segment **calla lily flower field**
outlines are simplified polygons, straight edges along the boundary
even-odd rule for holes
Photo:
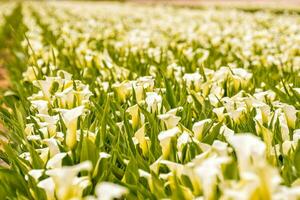
[[[163,5],[147,5],[127,3],[63,2],[34,2],[12,3],[0,3],[0,49],[2,62],[10,79],[10,87],[1,90],[0,107],[1,134],[0,139],[0,199],[19,200],[83,200],[144,199],[253,200],[300,200],[300,15],[295,12],[275,12],[263,9],[252,11],[230,8],[188,8]]]

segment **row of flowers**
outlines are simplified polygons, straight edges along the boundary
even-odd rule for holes
[[[299,43],[298,16],[286,14],[278,15],[266,12],[248,13],[236,10],[193,10],[184,8],[135,6],[129,4],[97,5],[80,3],[80,5],[53,3],[42,6],[36,3],[27,3],[23,12],[25,25],[29,28],[22,45],[29,55],[28,66],[22,74],[23,80],[16,84],[30,88],[29,94],[25,94],[30,106],[25,113],[26,124],[16,151],[25,172],[20,174],[27,182],[32,199],[78,200],[123,198],[130,199],[296,199],[300,198],[300,151],[299,100],[300,90],[297,81],[299,62]],[[12,140],[8,145],[15,147]],[[15,169],[12,161],[9,167]]]

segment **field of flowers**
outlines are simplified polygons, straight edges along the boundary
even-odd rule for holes
[[[235,9],[193,9],[168,6],[130,4],[126,3],[61,3],[57,2],[43,3],[0,3],[0,48],[1,62],[10,78],[10,88],[1,89],[0,106],[1,131],[0,138],[0,199],[19,200],[82,200],[144,199],[255,200],[300,200],[300,87],[300,15],[292,12],[278,14],[271,11],[248,12]]]

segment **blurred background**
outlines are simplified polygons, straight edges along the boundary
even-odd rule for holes
[[[286,9],[286,8],[299,10],[300,6],[300,0],[73,0],[74,1],[88,2],[89,1],[98,2],[107,1],[124,2],[128,2],[148,4],[165,4],[178,6],[199,7],[211,7],[209,6],[218,7],[236,7],[245,9],[268,8]],[[30,0],[33,1],[69,1],[67,0]],[[0,2],[3,1],[11,1],[9,0],[0,0]],[[25,0],[18,0],[21,1],[27,1]]]

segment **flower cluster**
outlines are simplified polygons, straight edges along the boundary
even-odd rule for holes
[[[1,120],[7,129],[7,140],[0,150],[0,157],[5,163],[4,181],[0,180],[0,194],[5,183],[10,187],[16,187],[16,191],[5,192],[2,198],[10,196],[14,199],[82,200],[143,199],[220,199],[224,200],[257,199],[300,199],[300,121],[299,47],[300,43],[298,26],[300,22],[298,15],[262,11],[250,13],[234,9],[193,9],[162,6],[146,6],[127,4],[49,2],[45,5],[35,2],[24,3],[22,21],[28,29],[22,29],[28,37],[16,39],[14,48],[21,50],[15,54],[16,64],[12,71],[22,80],[15,80],[15,89],[4,94],[0,111]],[[15,174],[18,181],[7,181],[11,174]]]

